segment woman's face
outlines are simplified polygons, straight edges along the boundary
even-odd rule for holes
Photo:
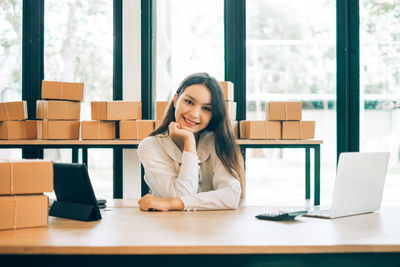
[[[195,85],[188,86],[177,100],[177,93],[174,97],[175,117],[176,121],[181,127],[194,133],[197,133],[207,127],[212,117],[212,111],[211,107],[212,95],[209,89],[205,85],[201,84],[193,84]]]

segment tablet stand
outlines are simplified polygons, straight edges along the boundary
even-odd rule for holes
[[[101,219],[101,214],[96,211],[95,205],[78,203],[67,202],[59,201],[54,201],[50,209],[49,214],[51,216],[61,217],[63,218],[79,220],[84,221],[92,221],[96,220]]]

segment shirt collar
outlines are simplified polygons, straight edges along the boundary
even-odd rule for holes
[[[199,142],[197,148],[197,155],[200,163],[202,163],[208,159],[210,155],[211,150],[214,145],[214,136],[213,132],[208,131],[201,133]],[[161,135],[159,138],[160,142],[167,153],[172,159],[180,164],[182,163],[182,152],[172,139],[170,136]]]

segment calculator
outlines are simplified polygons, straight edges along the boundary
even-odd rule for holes
[[[267,220],[279,221],[290,220],[294,220],[296,216],[302,215],[307,213],[309,211],[305,210],[301,210],[299,211],[290,211],[292,212],[282,211],[272,212],[261,214],[254,216],[258,219]]]

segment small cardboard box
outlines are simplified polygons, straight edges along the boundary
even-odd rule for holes
[[[156,104],[156,120],[162,120],[166,111],[167,111],[170,102],[168,101],[157,101]]]
[[[37,121],[37,131],[38,139],[48,140],[48,139],[71,140],[78,140],[79,138],[80,121],[73,121],[57,120],[52,121]]]
[[[234,84],[232,82],[226,81],[222,81],[220,82],[219,82],[223,92],[225,102],[226,101],[234,101]]]
[[[35,227],[48,226],[48,219],[49,201],[47,195],[15,195],[13,196],[0,196],[0,229],[13,229]]]
[[[80,120],[80,109],[81,103],[79,102],[66,101],[42,100],[37,100],[36,111],[36,119],[59,120]]]
[[[50,81],[42,81],[42,99],[54,99],[63,100],[82,101],[83,97],[83,94],[84,84],[82,83],[62,82]]]
[[[141,120],[131,121],[125,120],[127,121],[120,121],[120,139],[125,140],[131,139],[134,140],[139,140],[143,139],[148,136],[154,131],[154,127],[155,123],[153,120]]]
[[[280,120],[283,121],[300,121],[302,116],[302,103],[300,102],[268,102],[270,103],[266,103],[266,119],[270,121]]]
[[[230,122],[232,127],[233,135],[233,136],[236,140],[238,137],[238,121],[235,120],[231,120]]]
[[[38,160],[0,160],[0,195],[29,194],[40,194],[44,192],[53,192],[53,165],[52,161]]]
[[[266,114],[266,119],[269,121],[275,121],[286,120],[286,111],[285,102],[269,102],[265,104]]]
[[[314,139],[315,137],[315,121],[301,121],[301,129],[302,139]]]
[[[115,139],[116,126],[115,122],[101,121],[82,121],[81,132],[81,139],[86,140],[108,140]]]
[[[0,122],[0,139],[13,140],[18,140],[37,139],[37,121],[33,120],[27,120],[25,121],[6,121]]]
[[[260,121],[240,121],[240,138],[245,139],[265,139],[266,137],[266,124],[264,120]]]
[[[285,103],[286,107],[286,120],[293,121],[300,121],[302,118],[302,102],[287,102]]]
[[[230,120],[236,120],[236,111],[237,103],[235,102],[229,101],[225,101],[226,110]]]
[[[92,120],[103,120],[107,121],[128,120],[132,120],[141,119],[142,114],[141,113],[141,102],[123,101],[92,101],[91,104],[91,114]]]
[[[282,131],[281,122],[279,121],[266,121],[266,139],[281,139],[282,135]]]
[[[301,131],[301,125],[300,121],[282,121],[282,139],[300,139],[302,138]]]
[[[0,121],[20,120],[24,120],[27,119],[27,102],[25,101],[17,101],[13,102],[0,102]]]

